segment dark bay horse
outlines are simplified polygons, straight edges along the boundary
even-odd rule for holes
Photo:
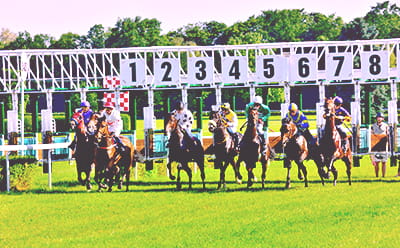
[[[308,187],[307,170],[303,162],[307,159],[313,159],[318,169],[319,174],[323,185],[324,185],[324,179],[325,173],[323,170],[323,161],[322,156],[319,151],[319,147],[316,143],[313,148],[309,150],[309,145],[306,139],[303,135],[299,135],[299,130],[294,122],[289,118],[283,118],[281,124],[282,124],[280,129],[283,152],[285,154],[284,161],[284,167],[287,168],[286,188],[290,188],[291,181],[290,180],[290,172],[292,160],[296,163],[298,167],[298,177],[301,181],[304,177],[305,187]]]
[[[126,191],[129,191],[129,185],[131,168],[135,166],[135,150],[133,145],[127,137],[120,136],[121,141],[125,147],[125,151],[121,153],[117,152],[116,145],[114,138],[109,132],[107,122],[102,118],[97,119],[97,129],[95,135],[95,142],[97,146],[95,150],[95,179],[99,186],[99,190],[106,187],[104,182],[107,184],[109,193],[110,191],[111,193],[114,182],[118,182],[118,188],[121,189],[124,177],[126,180]]]
[[[255,109],[251,109],[249,112],[246,130],[241,140],[240,144],[240,148],[239,157],[237,163],[237,170],[239,170],[240,163],[243,161],[245,162],[248,175],[247,187],[251,187],[255,178],[254,175],[253,170],[256,166],[256,162],[260,161],[262,165],[262,176],[261,174],[262,182],[262,188],[264,188],[267,168],[270,159],[271,153],[271,148],[268,139],[266,139],[266,152],[262,153],[263,148],[261,144],[261,140],[257,132],[258,115],[258,111]]]
[[[340,118],[335,115],[335,109],[334,100],[330,98],[326,98],[324,106],[325,110],[324,117],[326,121],[323,135],[320,141],[321,147],[321,151],[323,155],[324,159],[324,164],[328,169],[328,173],[331,171],[334,176],[333,184],[336,185],[337,181],[338,173],[337,169],[334,166],[334,162],[339,159],[343,160],[346,166],[346,170],[348,178],[349,185],[351,185],[352,154],[350,146],[348,141],[346,148],[346,152],[344,152],[341,144],[342,140],[338,131],[335,124],[335,118]]]
[[[218,190],[222,186],[226,189],[225,172],[230,163],[233,167],[235,174],[236,181],[241,184],[241,178],[242,178],[236,165],[235,158],[238,154],[234,141],[232,137],[229,133],[226,126],[222,116],[217,112],[212,115],[213,119],[209,121],[208,129],[213,135],[213,149],[215,156],[215,168],[220,168],[220,179],[218,183]],[[235,133],[237,134],[239,142],[242,137],[241,133]]]
[[[188,163],[192,161],[196,162],[200,170],[201,174],[203,189],[205,189],[205,183],[204,160],[204,150],[201,143],[199,139],[191,140],[190,141],[190,137],[186,134],[184,132],[180,126],[179,127],[178,121],[173,114],[169,113],[166,118],[165,133],[170,136],[168,146],[169,150],[168,157],[167,169],[171,180],[175,180],[175,176],[172,173],[171,165],[174,161],[178,163],[177,190],[182,188],[180,173],[182,169],[187,173],[189,181],[189,189],[192,189],[192,172],[188,164]],[[181,145],[186,143],[186,147]]]
[[[90,180],[90,174],[92,169],[92,165],[94,161],[94,152],[95,148],[94,141],[94,135],[93,131],[88,129],[84,123],[83,117],[81,113],[78,112],[73,115],[70,123],[71,127],[75,132],[75,137],[76,147],[74,155],[76,160],[77,172],[78,176],[78,180],[83,186],[84,184],[89,191],[92,187]],[[83,173],[86,175],[82,178]]]

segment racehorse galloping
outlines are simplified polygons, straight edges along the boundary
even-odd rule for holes
[[[172,175],[171,165],[173,161],[179,163],[178,167],[177,184],[177,189],[181,189],[182,186],[181,183],[180,171],[183,169],[187,173],[189,180],[189,189],[192,189],[192,172],[188,164],[188,163],[192,161],[196,162],[200,170],[203,187],[205,190],[205,183],[204,160],[204,150],[201,143],[198,139],[190,140],[190,138],[182,129],[178,124],[178,121],[173,114],[169,113],[166,118],[165,133],[170,136],[168,145],[169,149],[167,168],[169,174],[170,180],[175,180],[175,176]]]
[[[246,130],[244,134],[240,143],[240,148],[239,157],[237,163],[237,170],[239,171],[240,164],[241,160],[245,162],[248,175],[247,187],[251,187],[253,183],[254,177],[253,169],[256,167],[256,162],[260,161],[262,165],[262,189],[265,185],[266,172],[271,153],[271,148],[269,144],[268,139],[266,139],[266,151],[262,155],[262,146],[261,140],[257,132],[258,112],[256,109],[251,109],[249,112]]]
[[[215,158],[215,168],[220,168],[220,179],[218,185],[218,189],[220,189],[221,185],[226,189],[225,172],[227,167],[230,163],[233,167],[235,174],[236,181],[240,183],[242,177],[239,172],[238,168],[236,167],[235,158],[238,154],[235,147],[235,143],[232,137],[229,133],[222,117],[217,111],[213,116],[213,118],[209,123],[208,127],[209,131],[213,133],[213,142]],[[242,136],[239,132],[234,135],[238,135],[239,142]]]
[[[318,172],[320,176],[323,186],[324,184],[324,178],[325,173],[322,168],[323,164],[323,161],[317,145],[310,151],[306,139],[303,135],[299,135],[299,130],[296,125],[291,119],[286,117],[282,119],[282,125],[280,130],[281,134],[282,145],[283,151],[285,155],[284,162],[284,167],[288,169],[287,173],[286,188],[290,188],[290,176],[291,162],[294,161],[298,166],[298,177],[301,181],[304,177],[305,187],[309,187],[308,186],[307,170],[303,162],[307,159],[313,159],[318,168]]]
[[[342,159],[346,165],[346,170],[348,178],[349,185],[351,185],[352,154],[351,149],[349,143],[347,143],[346,148],[346,152],[344,152],[341,143],[342,141],[339,133],[336,128],[335,123],[335,118],[339,118],[335,114],[335,107],[333,99],[329,98],[330,99],[325,99],[325,112],[324,117],[326,121],[325,126],[324,133],[322,137],[320,142],[321,146],[321,151],[323,155],[324,159],[324,164],[328,169],[328,174],[331,170],[334,177],[334,186],[337,182],[338,172],[334,165],[334,161],[338,159]]]
[[[127,137],[120,136],[121,141],[125,147],[125,151],[121,152],[122,153],[117,152],[115,140],[108,130],[107,122],[102,118],[97,119],[97,128],[95,136],[97,147],[95,150],[95,179],[99,186],[99,191],[106,186],[102,182],[103,178],[108,186],[108,191],[111,192],[114,182],[118,182],[118,188],[121,189],[124,177],[126,180],[126,191],[129,191],[130,172],[132,167],[135,166],[135,161],[134,154],[135,150],[133,145]]]
[[[78,112],[73,115],[70,123],[71,127],[75,132],[75,139],[76,143],[75,154],[74,154],[76,161],[78,180],[83,186],[84,184],[89,191],[92,187],[90,180],[90,174],[92,169],[92,165],[94,161],[94,151],[95,147],[94,142],[94,134],[92,130],[88,130],[84,123],[83,117],[81,113]],[[81,174],[84,173],[85,177],[83,179]]]

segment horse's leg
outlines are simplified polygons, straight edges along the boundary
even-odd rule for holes
[[[177,169],[178,169],[177,176],[177,180],[176,185],[178,190],[179,188],[179,191],[182,187],[181,182],[181,178],[180,174],[182,167],[181,163],[180,165],[179,163]]]
[[[333,164],[330,166],[332,173],[334,177],[333,181],[333,185],[336,186],[337,183],[338,173],[337,169],[334,167],[333,162],[334,161],[330,162]]]
[[[298,161],[297,164],[299,168],[299,170],[301,170],[304,176],[305,187],[308,187],[308,183],[307,172],[306,168],[303,162]]]
[[[247,166],[246,164],[248,173],[248,178],[247,187],[249,188],[253,185],[253,181],[254,177],[253,169],[255,166],[254,167],[252,162],[251,165],[252,166]]]
[[[130,171],[131,173],[130,169],[130,167],[125,174],[126,179],[125,183],[126,181],[126,192],[130,191],[129,190],[130,176]]]
[[[261,174],[262,180],[262,187],[264,190],[265,186],[266,173],[269,162],[269,160],[265,160],[267,161],[262,162],[262,176]]]
[[[183,165],[182,169],[185,170],[188,176],[188,181],[189,187],[188,187],[190,191],[192,188],[192,172],[187,162],[186,161]]]
[[[222,186],[225,190],[226,189],[225,174],[226,169],[229,164],[229,162],[227,161],[225,161],[220,168],[220,179],[218,184],[218,188],[216,189],[220,189],[222,184]]]
[[[171,167],[172,161],[169,159],[168,158],[167,169],[170,180],[175,180],[176,178],[172,173],[172,169]]]
[[[207,188],[205,186],[205,171],[204,166],[205,168],[204,163],[204,155],[200,155],[198,156],[194,159],[200,171],[201,175],[201,177],[203,188],[203,189]]]
[[[242,178],[243,178],[241,174],[240,173],[240,163],[243,161],[239,158],[236,163],[234,167],[236,180],[237,183],[240,184],[242,183]]]
[[[342,159],[345,162],[346,166],[346,171],[348,178],[348,182],[350,186],[352,184],[351,179],[351,170],[352,166],[351,159],[347,156]]]
[[[88,170],[85,171],[86,175],[85,183],[87,190],[91,190],[92,188],[91,181],[90,183],[91,178],[90,180],[91,169],[91,165],[90,165]]]
[[[290,173],[291,167],[291,161],[289,159],[285,158],[284,161],[284,168],[287,168],[287,174],[285,188],[287,188],[287,189],[291,187]]]

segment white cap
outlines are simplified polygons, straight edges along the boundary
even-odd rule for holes
[[[263,99],[262,98],[261,96],[255,96],[254,101],[254,103],[262,104]]]

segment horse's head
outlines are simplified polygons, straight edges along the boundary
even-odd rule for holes
[[[282,142],[282,145],[285,147],[288,141],[294,137],[298,130],[296,125],[295,124],[291,119],[286,117],[282,119],[281,124],[282,124],[280,129]]]
[[[77,112],[75,113],[74,113],[71,119],[70,124],[71,128],[77,132],[78,133],[82,133],[80,134],[85,135],[86,131],[86,126],[85,128],[84,120],[82,114],[83,113]]]
[[[178,128],[178,120],[173,113],[168,113],[165,119],[166,120],[165,129],[165,134],[169,134]]]
[[[334,100],[331,98],[325,98],[324,109],[325,113],[325,117],[330,117],[334,115],[335,113],[335,107]]]
[[[257,125],[259,114],[258,115],[258,110],[254,108],[253,108],[249,110],[248,117],[248,125],[255,126]]]
[[[96,127],[95,138],[97,142],[97,143],[101,143],[103,139],[110,137],[111,137],[109,132],[107,123],[104,117],[100,117],[102,118],[98,118],[97,121]]]

